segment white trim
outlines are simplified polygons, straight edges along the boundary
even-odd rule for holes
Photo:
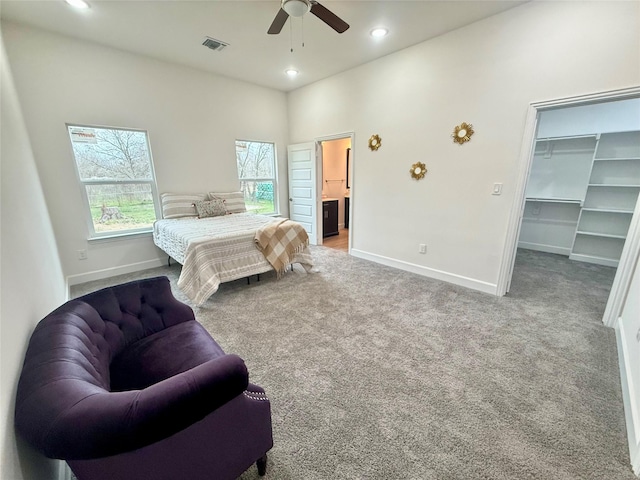
[[[618,355],[621,385],[625,416],[629,450],[632,468],[635,474],[640,476],[640,413],[637,409],[639,405],[632,379],[628,374],[632,370],[629,364],[624,340],[625,336],[622,319],[618,318],[615,328],[618,351]]]
[[[520,241],[522,242],[518,242],[518,248],[520,248],[537,251],[562,255],[568,257],[571,252],[571,248],[567,247],[560,247],[552,245],[540,244],[536,243],[524,242]]]
[[[360,258],[420,275],[453,284],[490,294],[496,295],[496,285],[486,282],[439,270],[379,255],[356,249],[351,249],[350,254],[356,257]]]
[[[160,267],[166,264],[163,259],[154,259],[120,266],[73,275],[69,275],[66,280],[69,287],[75,285],[91,281],[100,280],[123,274],[127,274],[143,270]]]
[[[605,310],[603,317],[603,322],[606,326],[613,327],[620,316],[629,291],[632,277],[640,256],[640,197],[639,195],[635,208],[621,255],[609,298]]]
[[[91,244],[104,242],[108,242],[122,240],[129,240],[138,238],[147,237],[151,238],[153,233],[153,229],[152,227],[147,230],[142,231],[138,230],[139,231],[130,230],[120,233],[110,233],[106,232],[100,236],[96,236],[88,238],[87,241]]]
[[[509,220],[501,262],[497,284],[497,295],[502,296],[506,294],[509,290],[514,267],[518,240],[521,227],[521,219],[523,215],[526,201],[525,192],[531,165],[532,154],[535,147],[535,139],[537,128],[537,123],[538,113],[535,107],[531,105],[528,110],[525,124],[524,137],[518,162],[519,166],[517,179],[515,187],[515,199],[510,212]]]

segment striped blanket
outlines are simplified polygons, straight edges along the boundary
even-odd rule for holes
[[[266,259],[277,273],[279,279],[285,272],[289,264],[291,264],[295,255],[302,252],[309,244],[309,238],[307,233],[299,223],[287,219],[265,225],[256,231],[255,238],[255,243]]]
[[[238,213],[219,217],[209,217],[201,219],[192,217],[166,219],[155,221],[153,239],[155,244],[183,266],[178,282],[178,286],[192,302],[199,306],[218,290],[220,283],[231,281],[272,270],[271,264],[267,261],[255,242],[256,231],[268,224],[279,223],[281,219],[248,213]],[[294,256],[293,263],[300,263],[308,272],[313,265],[313,260],[309,250],[306,246]]]

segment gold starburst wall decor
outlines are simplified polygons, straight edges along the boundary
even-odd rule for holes
[[[381,139],[379,135],[375,134],[370,137],[368,144],[370,150],[375,151],[379,149],[381,145]]]
[[[451,136],[453,137],[453,141],[461,146],[465,143],[470,141],[471,137],[474,134],[473,125],[463,122],[461,124],[455,127],[453,132]]]
[[[410,169],[410,173],[412,177],[413,178],[417,180],[424,178],[424,177],[427,172],[426,166],[424,163],[418,162],[412,165]]]

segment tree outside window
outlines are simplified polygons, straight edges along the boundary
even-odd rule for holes
[[[236,140],[236,155],[238,174],[247,210],[262,214],[271,214],[277,212],[276,164],[275,145],[271,143]]]
[[[92,239],[117,234],[131,234],[151,231],[153,223],[158,217],[159,210],[156,200],[156,187],[147,135],[145,131],[137,130],[67,125],[75,160],[79,180],[83,187]]]

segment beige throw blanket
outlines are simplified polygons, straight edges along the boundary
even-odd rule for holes
[[[308,234],[300,224],[288,219],[266,225],[256,231],[255,238],[255,242],[258,248],[277,273],[279,279],[284,273],[296,254],[302,252],[309,244]]]

